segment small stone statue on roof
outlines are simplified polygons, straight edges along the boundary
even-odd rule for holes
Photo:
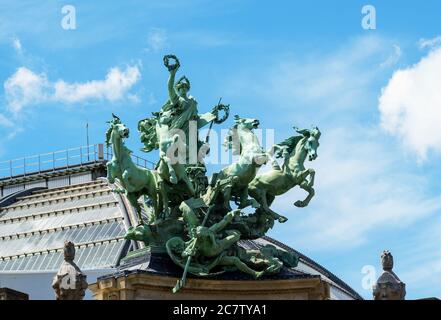
[[[55,292],[57,300],[82,300],[85,294],[85,290],[88,288],[88,284],[86,281],[86,276],[73,261],[75,257],[75,245],[69,241],[64,243],[64,261],[61,266],[54,278],[52,283],[52,287]]]
[[[373,292],[374,300],[404,300],[406,294],[405,285],[392,270],[393,268],[393,256],[389,251],[385,250],[381,256],[381,260],[382,266],[384,271],[377,281],[373,288]]]

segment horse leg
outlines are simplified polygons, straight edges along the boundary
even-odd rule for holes
[[[238,208],[241,209],[247,207],[249,205],[248,194],[248,188],[246,187],[242,189],[241,189],[239,193],[239,198],[240,200]]]
[[[223,171],[221,171],[218,176],[217,179],[218,183],[217,183],[215,188],[220,188],[220,192],[222,196],[223,204],[224,208],[228,209],[228,211],[231,211],[231,208],[230,201],[232,197],[233,188],[237,182],[238,178],[237,176],[230,176],[228,179],[228,183],[224,185],[219,184],[223,179],[227,179],[223,173]]]
[[[154,214],[155,216],[153,220],[153,221],[157,221],[156,220],[158,216],[158,207],[159,209],[158,202],[158,196],[156,192],[153,192],[150,197],[153,203]]]
[[[315,194],[315,190],[314,189],[307,180],[305,180],[298,186],[304,190],[308,192],[308,194],[307,196],[303,201],[299,200],[294,203],[295,206],[298,207],[306,207]]]
[[[142,184],[144,186],[142,192],[143,192],[144,200],[145,200],[147,195],[150,200],[151,200],[153,207],[154,219],[149,219],[154,221],[151,222],[157,221],[156,220],[158,216],[160,195],[156,187],[157,179],[156,181],[155,177],[149,169],[145,173],[144,178]]]
[[[124,185],[127,192],[132,192],[136,191],[136,190],[132,184],[130,180],[130,174],[128,170],[125,170],[122,175],[122,181]]]
[[[263,210],[268,211],[269,211],[269,207],[266,200],[266,192],[265,188],[259,188],[255,185],[250,185],[248,188],[248,192],[251,197],[258,203]]]
[[[169,209],[168,204],[168,195],[165,189],[164,181],[162,179],[158,181],[158,192],[160,195],[161,200],[162,204],[161,208],[163,212],[162,213],[159,213],[159,208],[158,211],[158,217],[161,216],[165,216]]]
[[[114,162],[110,161],[106,163],[107,171],[107,179],[110,184],[113,184],[115,181],[115,175],[114,170],[113,163]]]
[[[262,196],[262,191],[263,193],[266,192],[262,189],[258,189],[253,183],[250,183],[248,187],[248,193],[257,203],[259,205],[254,207],[257,208],[262,207],[262,203],[263,201],[261,200]]]
[[[110,161],[106,163],[107,171],[107,178],[108,182],[112,184],[114,183],[114,179],[112,175],[111,167],[111,163]]]
[[[269,208],[275,199],[275,196],[271,194],[266,194],[266,202],[268,206]]]
[[[194,196],[196,192],[192,183],[187,175],[185,167],[181,164],[177,164],[174,169],[177,176],[177,181],[183,181],[187,187],[187,189],[191,196]]]
[[[261,192],[261,204],[263,208],[265,211],[270,213],[275,220],[277,219],[280,223],[284,223],[289,219],[277,213],[270,208],[271,205],[275,198],[275,196],[267,193],[267,191],[263,188],[262,188],[258,190],[262,191]]]
[[[283,223],[287,221],[289,219],[285,217],[279,214],[278,214],[271,209],[270,208],[271,205],[275,199],[275,196],[273,195],[267,194],[265,198],[268,208],[268,210],[273,216],[276,219],[281,223]]]
[[[256,208],[260,207],[260,204],[253,198],[254,199],[249,199],[249,191],[248,187],[244,187],[240,192],[239,197],[240,200],[238,208],[241,209],[251,205],[254,207],[252,208]]]
[[[172,184],[176,184],[178,183],[178,179],[175,171],[172,165],[168,162],[167,163],[170,177],[170,181]]]
[[[265,188],[250,187],[249,191],[252,196],[261,206],[264,211],[268,212],[272,215],[274,219],[277,219],[280,223],[284,223],[288,220],[287,218],[283,216],[278,214],[271,209],[270,208],[271,203],[275,200],[275,196],[271,195],[268,194]]]
[[[228,211],[231,211],[230,201],[231,197],[232,186],[230,185],[226,186],[221,188],[224,188],[222,191],[223,204],[224,208],[228,209]],[[218,187],[220,188],[222,187]]]
[[[272,214],[273,218],[278,220],[280,224],[281,223],[284,223],[289,219],[277,213],[271,209],[269,207],[269,212]]]
[[[169,174],[169,181],[173,184],[177,184],[178,182],[178,178],[174,168],[173,167],[170,160],[167,156],[163,156],[165,157],[163,158],[167,166]]]
[[[156,218],[156,213],[154,212],[152,213],[150,208],[148,205],[148,199],[152,200],[151,199],[150,196],[143,194],[142,197],[142,206],[147,215],[148,219],[147,220],[147,224],[153,223]]]
[[[309,181],[308,185],[309,187],[313,187],[314,186],[315,174],[315,170],[313,169],[309,169],[310,171],[309,177]]]
[[[164,205],[163,198],[162,190],[161,192],[160,186],[153,185],[152,188],[156,196],[156,203],[154,207],[155,216],[155,220],[159,217],[160,213],[160,209],[161,211]]]
[[[306,207],[313,196],[314,194],[314,190],[312,186],[314,182],[315,170],[313,169],[306,169],[296,176],[296,181],[298,181],[297,185],[304,190],[308,192],[308,195],[306,199],[302,201],[300,200],[297,201],[293,204],[297,207]],[[308,181],[307,177],[309,176],[311,177],[309,181]]]
[[[142,218],[141,211],[141,207],[139,203],[138,202],[138,198],[136,194],[134,193],[128,193],[127,196],[130,203],[134,208],[135,209],[138,216],[138,225],[141,225],[143,221]]]
[[[171,183],[173,184],[177,184],[178,183],[178,179],[175,170],[170,162],[170,159],[166,156],[162,154],[161,153],[159,163],[157,171],[160,177],[167,180]]]

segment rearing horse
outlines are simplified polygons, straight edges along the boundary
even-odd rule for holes
[[[252,130],[258,128],[259,124],[259,120],[255,119],[240,118],[237,114],[235,117],[235,125],[229,131],[227,136],[225,145],[233,150],[233,154],[240,154],[238,161],[221,170],[218,176],[218,179],[232,178],[231,193],[229,194],[235,198],[239,208],[243,208],[251,204],[257,205],[254,199],[248,200],[248,184],[254,179],[259,168],[267,162],[267,154],[260,145],[258,139]],[[229,196],[225,196],[225,201],[229,201]]]
[[[304,162],[307,157],[311,161],[317,159],[317,149],[319,146],[319,139],[321,135],[320,130],[316,127],[311,130],[306,129],[302,130],[295,130],[302,135],[290,137],[281,143],[274,146],[275,152],[277,157],[284,157],[284,162],[281,168],[275,160],[273,163],[273,170],[265,173],[254,178],[249,185],[249,194],[260,204],[262,209],[269,213],[281,223],[285,222],[287,218],[279,215],[269,208],[276,196],[280,195],[285,193],[297,185],[309,193],[303,201],[297,201],[293,204],[298,207],[306,207],[309,203],[315,193],[313,186],[315,173],[314,169],[305,169]]]
[[[141,210],[138,200],[141,195],[146,195],[152,200],[155,213],[158,217],[159,203],[159,197],[157,187],[157,182],[158,178],[156,172],[136,166],[131,159],[131,151],[124,145],[124,139],[129,137],[129,129],[122,123],[118,117],[113,114],[113,119],[109,122],[110,126],[106,133],[106,146],[112,146],[113,156],[111,160],[107,162],[107,178],[110,183],[114,183],[116,178],[119,180],[123,188],[115,190],[117,192],[125,192],[131,205],[136,209],[140,223],[142,223]]]

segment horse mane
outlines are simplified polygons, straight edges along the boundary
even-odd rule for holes
[[[111,140],[111,134],[113,129],[113,125],[112,123],[108,129],[107,128],[106,135],[106,139],[105,143],[107,147],[111,146],[112,142],[111,144],[110,138]]]
[[[287,150],[290,155],[294,150],[296,146],[304,137],[303,135],[298,135],[300,136],[293,136],[286,139],[280,143],[276,144],[278,146],[283,147],[287,147]],[[279,152],[279,154],[277,154],[277,157],[281,157],[282,156]]]
[[[114,118],[110,121],[107,122],[110,124],[110,125],[106,132],[106,140],[105,142],[107,147],[109,147],[111,144],[110,140],[111,138],[111,134],[115,124],[120,124],[121,122],[120,118],[113,113],[112,114],[112,118]]]
[[[239,145],[239,150],[237,150],[238,145],[232,142],[235,141],[239,141],[237,135],[238,135],[237,132],[238,122],[231,127],[229,129],[225,138],[225,140],[223,144],[227,149],[232,149],[234,155],[235,154],[240,154],[241,149],[240,142]]]

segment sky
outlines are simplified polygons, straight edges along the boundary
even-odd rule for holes
[[[107,120],[114,111],[131,130],[127,145],[139,156],[155,160],[156,154],[142,154],[136,122],[159,110],[167,98],[167,71],[162,62],[164,54],[175,53],[182,63],[178,75],[185,74],[191,81],[191,94],[197,100],[200,113],[210,111],[220,97],[231,106],[231,114],[260,119],[262,129],[274,130],[274,139],[279,142],[293,134],[293,126],[308,128],[315,124],[322,132],[317,160],[305,164],[316,170],[316,195],[307,208],[297,209],[292,203],[306,195],[298,187],[275,199],[273,209],[289,218],[288,222],[276,225],[270,235],[309,256],[336,274],[368,300],[372,295],[370,284],[381,274],[380,253],[387,248],[394,256],[396,273],[407,285],[407,298],[441,297],[441,251],[438,246],[441,239],[441,77],[441,4],[438,0],[414,1],[345,0],[339,1],[268,1],[235,0],[213,1],[192,0],[130,1],[0,1],[0,161],[86,145],[86,123],[89,124],[90,143],[103,143]],[[366,26],[365,4],[375,8],[375,18]],[[75,10],[75,20],[66,21],[66,4]],[[234,122],[231,115],[229,120],[214,130],[226,129]]]

